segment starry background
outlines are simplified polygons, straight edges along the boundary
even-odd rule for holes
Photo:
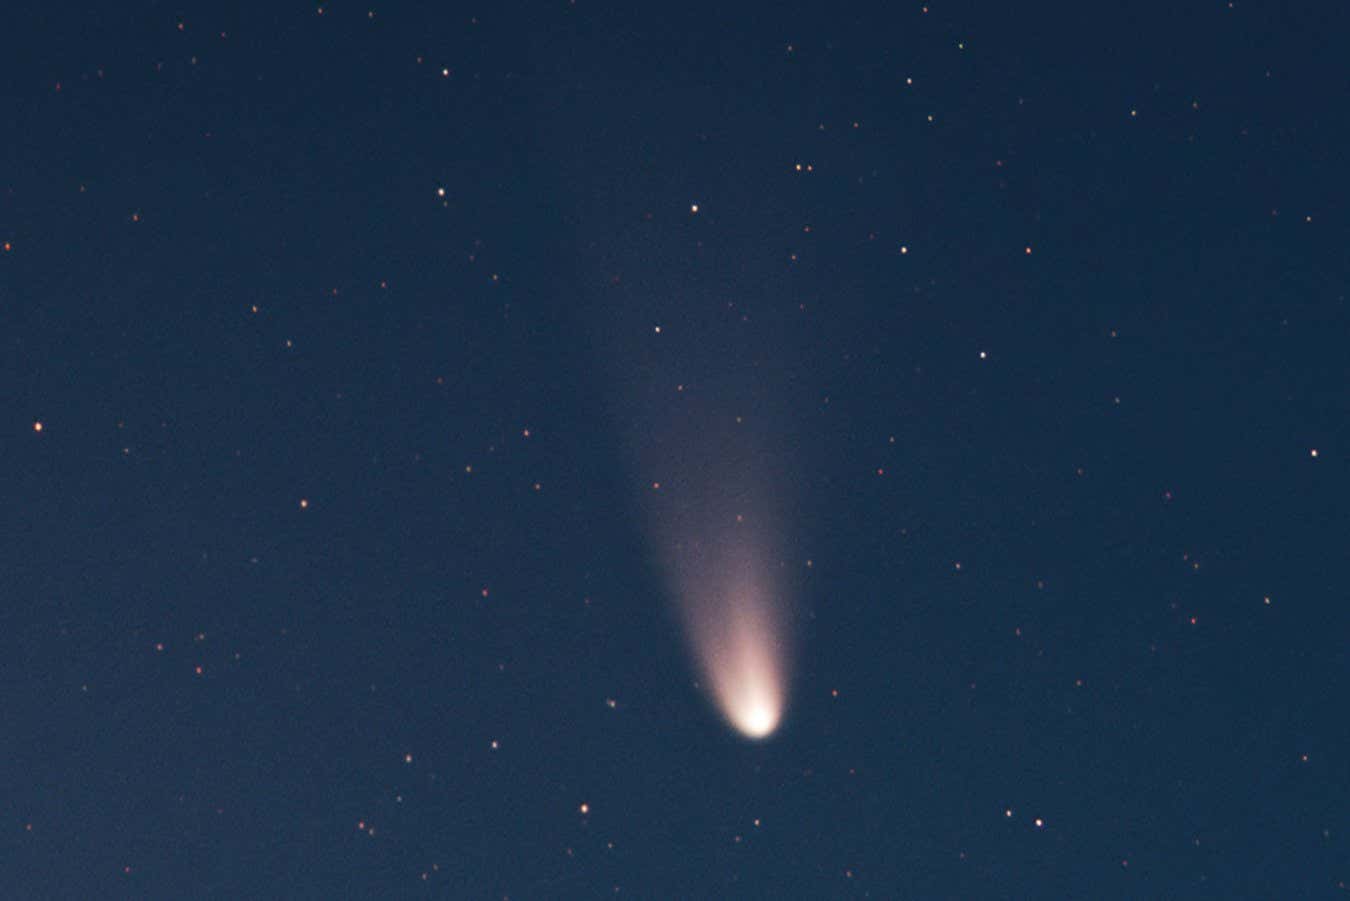
[[[662,6],[540,0],[529,4],[14,4],[0,32],[5,136],[0,152],[0,499],[2,506],[0,857],[10,897],[1344,898],[1350,880],[1346,577],[1348,410],[1345,14],[1334,4],[1197,3]],[[699,684],[650,541],[653,486],[702,434],[735,427],[749,430],[785,536],[772,553],[793,598],[799,644],[786,720],[768,742],[748,743],[725,726]]]

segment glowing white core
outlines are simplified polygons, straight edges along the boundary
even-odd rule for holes
[[[774,731],[780,718],[780,710],[765,700],[751,702],[745,709],[731,711],[731,716],[735,725],[742,733],[751,738],[765,738]]]

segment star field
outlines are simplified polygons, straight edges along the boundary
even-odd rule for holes
[[[636,6],[553,0],[529,4],[18,5],[0,35],[8,139],[0,152],[0,404],[5,732],[0,837],[7,891],[24,898],[1333,898],[1350,896],[1350,729],[1346,721],[1350,422],[1344,144],[1344,13],[1331,3],[1288,9],[1254,2],[993,8],[990,4]]]

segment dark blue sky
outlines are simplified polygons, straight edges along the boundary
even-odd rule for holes
[[[1346,534],[1350,534],[1346,175],[1347,17],[1335,4],[976,4],[638,6],[584,1],[481,5],[17,4],[0,30],[0,445],[1,850],[8,893],[23,898],[1337,898],[1350,886]],[[718,571],[747,534],[782,640],[786,706],[775,734],[749,743],[726,724],[684,632],[691,596],[706,614],[742,574]]]

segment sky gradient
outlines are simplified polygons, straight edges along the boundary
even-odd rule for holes
[[[13,898],[1343,898],[1350,889],[1349,579],[1350,451],[1346,13],[1335,4],[1133,4],[639,5],[553,1],[493,4],[16,4],[0,30],[0,456],[1,859]]]

